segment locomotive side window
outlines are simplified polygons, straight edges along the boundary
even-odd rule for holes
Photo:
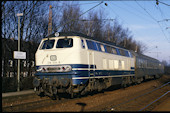
[[[88,48],[88,49],[97,50],[97,47],[96,42],[91,41],[87,40],[86,40]]]
[[[129,53],[130,57],[134,58],[133,57],[133,55],[130,51]]]
[[[125,53],[125,51],[121,49],[119,49],[120,53],[122,56],[126,56]]]
[[[100,43],[96,43],[97,45],[98,51],[102,51],[100,45]]]
[[[104,53],[105,51],[104,45],[100,44],[101,49]]]
[[[81,39],[82,48],[84,49],[85,47],[84,41],[85,40]]]
[[[118,55],[121,55],[119,50],[120,49],[116,48],[116,51]]]
[[[110,48],[112,49],[112,53],[115,54],[117,54],[116,48],[112,48],[114,47]]]
[[[128,51],[125,51],[125,56],[130,57]]]
[[[111,47],[107,46],[106,45],[106,49],[108,53],[112,53],[112,51]]]
[[[42,44],[41,49],[49,49],[53,48],[55,40],[45,40]]]
[[[71,38],[66,38],[62,39],[59,39],[57,43],[56,48],[68,48],[73,47],[73,39]]]

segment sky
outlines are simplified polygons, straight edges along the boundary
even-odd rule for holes
[[[103,10],[106,15],[106,19],[118,19],[118,22],[123,25],[124,28],[130,28],[128,29],[132,32],[133,38],[134,40],[139,41],[145,44],[148,48],[143,54],[157,59],[161,61],[166,60],[170,65],[170,0],[158,0],[164,3],[162,3],[156,4],[156,0],[148,1],[150,0],[142,0],[138,1],[128,0],[123,1],[117,0],[113,0],[111,1],[103,1],[103,3],[91,10],[97,11],[101,9]],[[102,1],[75,1],[75,3],[79,3],[81,8],[82,12],[84,12],[95,6],[101,2]],[[105,6],[105,3],[107,3],[107,6]]]

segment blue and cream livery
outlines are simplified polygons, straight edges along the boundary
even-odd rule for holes
[[[93,91],[95,90],[100,91],[109,87],[113,85],[120,84],[125,85],[137,79],[135,76],[135,57],[132,52],[126,49],[116,46],[112,43],[98,40],[79,33],[71,32],[64,33],[63,31],[59,33],[55,33],[50,35],[42,40],[38,49],[36,53],[36,61],[37,73],[34,75],[36,76],[33,82],[35,89],[38,94],[43,93],[47,95],[55,95],[58,93],[68,93],[73,96],[76,94],[83,94],[89,91]]]

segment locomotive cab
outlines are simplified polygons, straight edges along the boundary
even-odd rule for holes
[[[41,94],[42,92],[46,94],[51,96],[54,94],[66,92],[70,93],[71,92],[70,88],[73,83],[74,85],[74,80],[71,79],[79,73],[77,72],[76,72],[74,68],[82,66],[81,53],[83,52],[80,50],[84,49],[84,44],[79,36],[49,36],[51,37],[43,38],[38,48],[35,56],[36,62],[36,70],[35,77],[33,81],[34,89],[36,93]]]

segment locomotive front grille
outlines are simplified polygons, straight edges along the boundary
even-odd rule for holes
[[[55,72],[60,70],[60,68],[58,67],[52,68],[54,67],[48,67],[47,70],[49,72]]]

